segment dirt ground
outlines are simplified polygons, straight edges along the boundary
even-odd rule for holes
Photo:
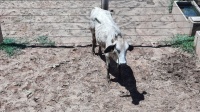
[[[170,111],[183,112],[195,112],[200,111],[200,96],[200,70],[199,61],[194,57],[186,53],[183,53],[176,49],[167,47],[165,48],[136,48],[127,54],[128,66],[124,67],[121,81],[114,80],[119,76],[114,62],[111,66],[111,75],[112,81],[109,87],[106,78],[106,73],[105,62],[99,56],[91,54],[91,47],[87,47],[83,48],[73,48],[69,49],[65,48],[29,48],[25,49],[13,57],[9,58],[4,53],[0,52],[0,74],[0,111],[11,112],[32,112],[36,111],[47,112],[70,112],[68,111],[76,112],[80,111],[85,112],[95,112],[93,111],[105,112],[109,111],[116,112],[142,112],[146,111],[151,112],[166,112]]]
[[[127,54],[128,65],[122,68],[121,80],[119,80],[119,73],[116,68],[114,61],[111,66],[111,75],[112,81],[109,87],[106,78],[106,70],[104,58],[96,55],[92,56],[91,47],[78,47],[76,48],[28,48],[24,49],[13,57],[9,57],[2,51],[0,51],[0,111],[5,112],[80,112],[167,112],[171,111],[178,112],[200,112],[200,89],[200,62],[193,56],[189,54],[181,52],[180,50],[168,47],[158,48],[138,47]],[[32,40],[45,35],[57,43],[72,43],[78,41],[91,42],[91,34],[88,28],[88,17],[93,6],[100,6],[100,1],[93,0],[93,1],[72,0],[42,1],[16,1],[2,0],[0,7],[0,17],[3,36],[6,37],[24,38]],[[114,10],[114,19],[118,24],[124,35],[135,43],[144,43],[148,41],[152,42],[157,41],[162,41],[176,34],[184,33],[174,20],[173,15],[168,14],[168,8],[169,0],[126,0],[122,1],[114,0],[110,0],[110,9]]]

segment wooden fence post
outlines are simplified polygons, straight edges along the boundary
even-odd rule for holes
[[[109,6],[109,0],[101,0],[101,8],[105,10],[108,10]]]
[[[0,26],[0,43],[4,42],[3,41],[3,37],[1,27],[1,23]]]

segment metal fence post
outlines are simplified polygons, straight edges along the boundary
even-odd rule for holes
[[[101,0],[101,8],[105,10],[108,10],[109,6],[109,0]]]

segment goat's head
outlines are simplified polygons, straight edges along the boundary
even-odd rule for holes
[[[128,50],[131,51],[133,50],[133,46],[129,44],[128,43],[127,41],[122,38],[118,38],[120,39],[115,40],[115,42],[113,42],[113,45],[108,46],[105,50],[104,52],[106,53],[113,52],[115,55],[116,53],[117,58],[116,56],[117,59],[116,62],[118,65],[119,66],[125,64],[126,64],[126,54]]]

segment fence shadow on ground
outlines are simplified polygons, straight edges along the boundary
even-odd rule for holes
[[[16,47],[24,49],[27,48],[73,48],[78,47],[82,48],[87,47],[91,47],[92,45],[93,44],[81,45],[76,45],[78,46],[70,45],[42,45],[38,44],[34,45],[28,45],[21,43],[23,44],[19,43],[0,43],[0,45],[3,45]],[[132,47],[144,47],[151,48],[154,46],[148,45],[144,46],[140,45],[135,45]],[[159,45],[155,48],[167,47],[171,47],[171,45]],[[98,53],[95,54],[98,55]]]
[[[132,99],[132,103],[136,105],[138,105],[140,101],[144,100],[144,94],[146,94],[146,92],[144,91],[141,93],[138,92],[136,84],[136,80],[134,76],[133,72],[130,66],[126,65],[122,66],[121,69],[121,76],[120,73],[117,67],[117,63],[113,60],[111,58],[110,67],[110,71],[109,71],[111,75],[115,77],[115,78],[110,80],[113,82],[118,82],[120,85],[125,87],[130,93],[130,95],[123,95],[119,97],[131,97]],[[103,55],[99,55],[101,59],[105,62],[105,56]],[[106,72],[105,73],[106,75]]]
[[[91,47],[91,44],[82,46],[81,45],[77,46],[71,45],[60,45],[62,46],[58,45],[60,46],[50,45],[28,45],[24,44],[12,43],[5,43],[7,44],[3,43],[1,44],[0,45],[2,46],[6,46],[15,47],[23,49],[28,48],[70,48],[81,47],[79,48],[86,47]]]

